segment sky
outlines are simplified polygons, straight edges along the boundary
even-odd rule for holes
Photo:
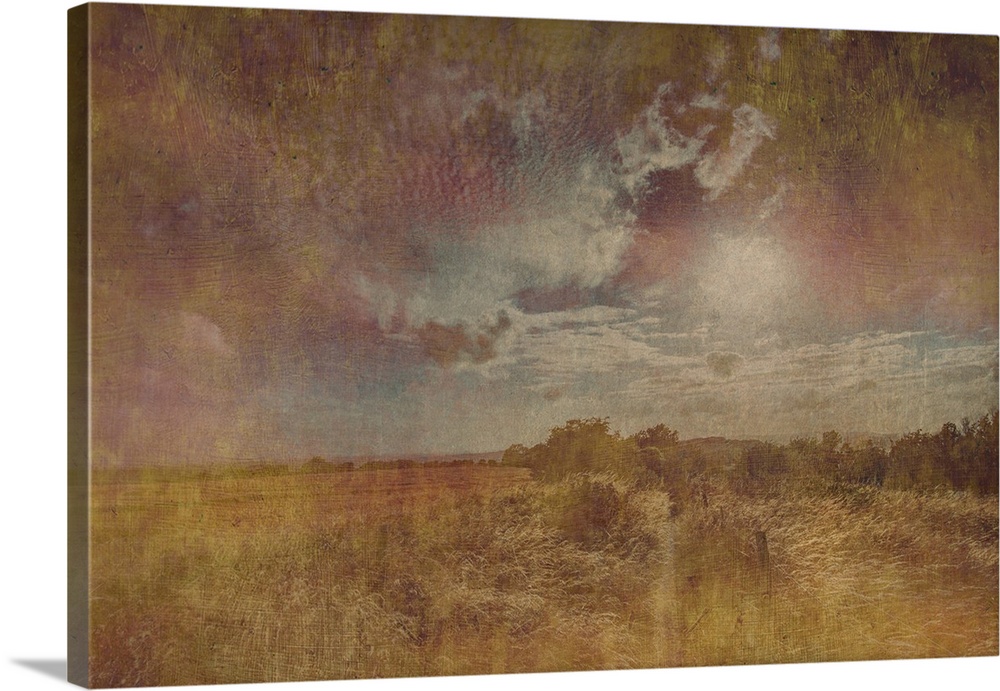
[[[94,461],[113,464],[481,452],[542,440],[550,428],[573,418],[604,417],[625,434],[662,422],[689,436],[785,438],[836,429],[849,435],[899,433],[981,415],[997,406],[998,260],[997,39],[993,37],[530,20],[415,17],[97,5],[92,32],[92,368]]]

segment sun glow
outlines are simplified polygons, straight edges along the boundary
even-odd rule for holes
[[[704,306],[720,324],[743,328],[773,324],[788,313],[796,296],[801,290],[793,256],[774,238],[756,234],[739,236],[718,234],[714,239],[699,269],[698,283]]]

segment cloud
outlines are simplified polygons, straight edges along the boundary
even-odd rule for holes
[[[641,414],[644,420],[664,421],[690,435],[774,436],[817,433],[834,427],[846,432],[900,432],[922,426],[930,430],[946,421],[992,409],[996,404],[996,344],[957,343],[939,333],[865,333],[840,341],[790,347],[773,344],[749,357],[718,347],[709,334],[699,334],[700,338],[665,338],[654,317],[634,315],[622,321],[570,327],[527,335],[511,348],[521,369],[532,372],[528,379],[540,395],[557,388],[563,405],[593,398],[594,411],[628,423],[628,415]]]
[[[234,351],[227,342],[220,327],[203,315],[185,311],[181,311],[179,315],[181,330],[181,343],[187,349],[211,353],[216,355],[227,356],[233,355]]]
[[[543,395],[554,388],[562,393],[560,400],[569,405],[592,399],[596,411],[612,405],[611,400],[631,401],[631,405],[650,406],[667,394],[672,395],[689,380],[701,361],[688,355],[677,355],[657,343],[646,342],[641,336],[641,330],[634,327],[635,311],[606,308],[593,308],[562,313],[521,316],[526,327],[509,350],[512,370],[518,372],[526,387]]]
[[[475,323],[520,300],[544,311],[572,306],[588,306],[600,293],[600,287],[619,272],[634,239],[633,216],[615,202],[620,186],[608,163],[592,152],[556,169],[532,171],[536,183],[527,187],[548,189],[549,193],[539,197],[534,190],[518,207],[485,223],[466,225],[460,219],[450,228],[416,227],[409,234],[423,246],[424,265],[390,275],[367,272],[355,281],[355,290],[364,297],[383,329],[420,330],[419,338],[439,344],[430,350],[438,355],[434,361],[447,362],[451,352],[464,352],[475,363],[484,358],[474,355],[476,337],[468,334],[464,325]],[[527,122],[544,116],[545,110],[540,104],[519,105],[516,130],[523,137],[530,128]],[[463,334],[472,340],[464,345]]]
[[[416,330],[415,335],[429,357],[442,367],[448,367],[464,361],[480,365],[496,358],[496,342],[511,329],[512,322],[505,310],[497,314],[496,323],[483,325],[478,329],[472,329],[465,324],[445,325],[431,320]]]
[[[388,284],[375,281],[364,274],[356,273],[353,277],[354,283],[353,287],[359,295],[367,304],[369,309],[376,317],[380,328],[387,332],[393,330],[395,324],[400,319],[403,306],[396,291]]]
[[[647,177],[655,171],[676,169],[697,161],[705,141],[697,136],[688,136],[678,131],[662,113],[664,98],[673,92],[672,84],[660,85],[652,104],[644,110],[638,122],[626,133],[617,139],[616,145],[621,158],[621,180],[633,197],[641,196],[647,185]]]
[[[593,148],[565,149],[566,142],[553,140],[553,115],[542,96],[527,94],[509,102],[493,91],[475,91],[465,100],[463,120],[488,115],[491,131],[508,131],[516,142],[504,166],[512,166],[526,192],[519,208],[492,217],[488,223],[468,223],[459,215],[448,229],[416,226],[407,235],[421,247],[422,261],[390,276],[368,272],[353,282],[356,291],[368,305],[383,331],[404,332],[415,337],[438,364],[450,363],[456,352],[473,364],[491,360],[489,347],[481,348],[467,326],[488,318],[499,309],[514,306],[529,312],[560,311],[596,304],[623,304],[608,286],[621,273],[638,234],[635,212],[657,174],[686,167],[692,190],[708,189],[711,197],[727,187],[763,139],[773,136],[773,126],[763,114],[748,105],[725,112],[720,97],[703,94],[692,102],[713,118],[733,118],[733,133],[727,150],[704,153],[705,136],[714,125],[701,123],[695,135],[682,133],[672,119],[693,107],[680,101],[671,84],[663,84],[631,129],[617,139],[618,161]],[[545,152],[562,147],[563,154],[555,166]],[[769,279],[751,295],[757,295],[775,281]],[[673,187],[656,193],[675,194]],[[492,163],[495,175],[504,173]],[[766,299],[761,310],[773,306]]]
[[[778,182],[776,191],[762,202],[760,209],[757,216],[759,220],[765,220],[774,216],[782,209],[785,197],[788,191],[788,185],[784,182]]]
[[[747,164],[756,148],[766,139],[774,139],[776,126],[773,120],[759,110],[745,103],[733,111],[733,129],[728,148],[713,151],[701,158],[695,169],[695,177],[703,187],[709,190],[708,199],[713,200],[727,189]]]
[[[586,291],[597,287],[620,270],[623,258],[632,243],[632,231],[626,226],[605,223],[596,213],[590,219],[580,218],[586,211],[577,207],[574,214],[568,203],[557,212],[539,210],[546,215],[519,224],[501,225],[484,228],[471,237],[442,239],[432,247],[433,271],[426,273],[413,273],[402,297],[410,323],[474,321],[498,308],[524,291],[546,291],[571,287]],[[381,304],[392,305],[391,300],[382,297]]]
[[[550,382],[554,385],[576,381],[599,374],[626,372],[633,376],[649,367],[655,367],[664,357],[657,348],[628,337],[622,331],[607,324],[581,324],[542,332],[526,333],[520,338],[516,348],[519,364],[530,368],[533,380]]]
[[[749,162],[753,153],[765,139],[775,139],[776,121],[749,104],[743,104],[731,112],[732,132],[727,147],[707,151],[708,136],[717,127],[711,120],[724,118],[724,98],[719,94],[699,94],[688,104],[675,101],[673,84],[668,83],[660,86],[651,105],[646,108],[632,128],[615,141],[621,161],[619,173],[622,184],[634,199],[641,199],[650,189],[652,176],[657,172],[675,170],[693,164],[695,178],[702,188],[708,190],[707,201],[712,201],[728,188]],[[702,111],[697,131],[685,133],[674,121],[688,120],[687,114],[692,107]],[[779,48],[768,43],[769,55]]]
[[[776,29],[769,29],[758,38],[758,51],[761,58],[767,62],[773,62],[781,57],[781,49],[779,44],[780,30]]]
[[[620,324],[630,321],[635,317],[636,311],[632,309],[599,305],[564,310],[522,314],[520,320],[527,328],[537,331],[546,331],[559,330],[571,327],[579,327],[587,325]]]
[[[706,364],[715,376],[726,378],[730,377],[744,364],[744,359],[741,355],[731,352],[716,352],[709,352],[705,357]]]
[[[778,433],[816,432],[823,426],[866,432],[897,432],[918,427],[932,428],[946,421],[996,406],[995,382],[990,381],[990,364],[996,360],[996,343],[958,344],[940,333],[867,333],[834,343],[817,343],[758,356],[745,365],[743,376],[731,382],[730,395],[756,400],[755,424]]]
[[[718,110],[724,108],[725,100],[722,95],[718,93],[713,94],[703,93],[697,96],[692,100],[690,105],[695,108]]]

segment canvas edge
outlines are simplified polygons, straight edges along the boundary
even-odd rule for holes
[[[67,304],[68,308],[67,365],[67,420],[68,428],[67,461],[68,478],[67,547],[67,681],[89,689],[90,594],[89,590],[91,463],[90,432],[91,419],[90,398],[90,100],[89,35],[92,3],[73,7],[67,11],[67,249]],[[959,34],[980,38],[1000,45],[1000,35],[985,33]],[[532,21],[584,21],[588,20],[536,18]],[[410,13],[358,11],[362,14],[406,14]],[[931,33],[918,31],[882,31],[889,33]],[[740,28],[769,28],[764,26],[748,25]],[[499,15],[483,19],[508,18]],[[571,670],[571,672],[587,672],[596,670]],[[292,11],[283,7],[272,11]],[[312,10],[340,14],[336,11]],[[861,32],[881,30],[852,30]],[[994,120],[999,116],[995,109]]]
[[[68,330],[67,334],[67,470],[68,474],[67,539],[67,681],[82,686],[89,687],[89,510],[90,492],[89,325],[89,186],[90,139],[89,134],[89,47],[90,5],[81,5],[68,10],[67,15],[67,285]]]

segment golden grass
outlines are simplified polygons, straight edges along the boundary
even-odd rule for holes
[[[997,497],[879,491],[745,495],[707,484],[678,510],[667,494],[606,475],[578,475],[553,484],[531,481],[523,470],[480,466],[265,476],[188,475],[172,482],[162,476],[105,478],[94,487],[92,542],[92,685],[121,686],[508,672],[927,656],[997,654]],[[767,560],[758,549],[758,533],[767,536]]]
[[[685,557],[678,559],[678,569],[688,563],[698,590],[709,589],[696,598],[707,613],[687,647],[697,650],[695,664],[714,664],[988,655],[997,655],[997,499],[949,492],[929,493],[859,489],[820,494],[781,492],[768,496],[748,496],[718,489],[707,492],[707,502],[680,517],[677,532],[692,542]],[[767,541],[767,564],[763,564],[755,538],[762,533]]]

